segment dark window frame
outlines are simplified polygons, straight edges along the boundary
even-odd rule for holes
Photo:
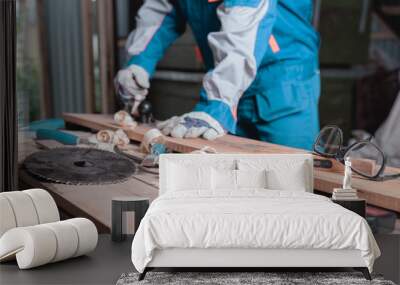
[[[18,130],[17,125],[17,111],[15,67],[16,67],[16,4],[15,0],[1,0],[0,3],[0,89],[0,147],[1,151],[0,162],[0,192],[5,191],[16,191],[18,186],[17,179],[17,134]]]

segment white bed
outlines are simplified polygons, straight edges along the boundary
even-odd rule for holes
[[[374,260],[381,254],[366,221],[358,215],[339,206],[325,197],[313,194],[313,179],[312,175],[313,163],[311,155],[242,155],[214,154],[210,155],[176,154],[161,155],[160,164],[160,197],[153,202],[141,223],[135,236],[132,246],[132,261],[137,270],[142,273],[140,280],[148,270],[155,267],[345,267],[361,268],[367,279],[372,269]]]

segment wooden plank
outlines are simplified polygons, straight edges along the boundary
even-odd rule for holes
[[[226,135],[213,141],[206,141],[202,139],[179,139],[170,137],[166,137],[166,143],[169,149],[178,152],[186,153],[203,148],[206,145],[215,149],[221,153],[304,153],[304,150],[292,148],[288,147],[231,135]],[[64,113],[63,117],[66,122],[86,127],[95,130],[108,129],[115,130],[121,127],[115,123],[111,115],[89,114]],[[152,126],[140,124],[134,129],[125,129],[125,131],[131,140],[141,142],[145,133],[152,128]],[[341,163],[331,159],[332,164],[332,168],[319,170],[324,171],[343,173],[344,167]],[[370,168],[369,164],[368,162],[366,168]],[[315,158],[326,159],[318,156]]]
[[[113,80],[115,73],[115,54],[114,15],[114,9],[113,0],[102,0],[97,2],[98,33],[99,35],[99,46],[100,76],[102,105],[102,113],[113,113],[115,110],[115,100]]]
[[[108,185],[72,185],[49,183],[39,180],[32,176],[23,169],[19,170],[19,177],[23,182],[31,187],[40,188],[48,190],[56,200],[57,205],[64,211],[74,217],[86,217],[93,221],[101,232],[109,232],[111,225],[111,202],[113,197],[124,196],[131,196],[148,197],[152,202],[158,195],[158,188],[154,187],[135,178],[130,179],[124,182]]]
[[[36,179],[28,173],[24,169],[20,168],[18,175],[20,180],[26,185],[30,188],[35,188],[46,189],[51,195],[54,199],[58,207],[61,211],[66,212],[69,216],[76,217],[84,217],[89,219],[94,222],[97,228],[100,233],[109,233],[110,231],[105,222],[103,222],[98,219],[93,215],[75,205],[66,199],[58,193],[56,184],[46,183],[40,180]],[[26,188],[22,188],[18,190],[23,190]]]
[[[51,149],[55,148],[64,147],[65,145],[55,140],[36,140],[36,144],[41,148],[46,149]]]
[[[400,16],[400,5],[384,5],[381,7],[381,11],[385,14],[391,16]]]
[[[93,30],[92,23],[93,19],[92,6],[92,0],[81,0],[81,18],[82,22],[83,54],[84,79],[85,101],[85,112],[91,113],[95,112],[95,97],[94,74],[93,49],[92,38],[93,40]]]
[[[225,153],[298,153],[304,153],[304,150],[296,149],[269,143],[234,136],[230,135],[226,135],[213,141],[206,141],[202,139],[179,139],[170,137],[166,137],[166,141],[167,147],[174,151],[179,152],[186,153],[203,148],[206,145],[215,148],[218,152]],[[86,127],[94,130],[107,129],[116,130],[121,127],[113,121],[113,116],[109,115],[93,114],[84,114],[64,113],[63,117],[66,122]],[[153,127],[151,126],[142,124],[133,129],[124,129],[128,136],[131,140],[141,142],[145,133]]]
[[[169,148],[178,152],[190,152],[194,150],[200,149],[206,145],[214,148],[221,153],[304,153],[304,150],[296,149],[259,141],[228,135],[226,135],[213,141],[208,141],[201,139],[179,139],[166,137],[166,143]],[[400,179],[381,182],[377,182],[364,179],[355,176],[353,179],[353,186],[360,191],[360,196],[366,199],[369,204],[378,206],[395,211],[400,213]],[[112,116],[89,114],[78,114],[64,113],[63,116],[66,122],[75,124],[97,130],[102,129],[110,129],[114,130],[120,127],[114,123]],[[343,177],[342,173],[336,173],[314,169],[314,189],[321,191],[331,193],[335,187],[340,187]],[[130,139],[137,141],[141,141],[145,133],[152,126],[140,125],[132,130],[125,130]],[[400,172],[398,168],[396,171]]]
[[[400,213],[400,179],[381,182],[378,182],[360,178],[353,177],[352,182],[352,186],[358,190],[360,198],[366,199],[367,203],[373,205],[398,212]],[[333,188],[341,187],[342,183],[342,176],[338,174],[318,171],[314,171],[314,188],[325,193],[332,193]]]

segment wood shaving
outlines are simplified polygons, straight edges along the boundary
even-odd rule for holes
[[[128,112],[122,110],[117,112],[114,115],[114,121],[119,125],[123,127],[134,128],[137,126],[137,123]]]
[[[103,143],[111,143],[113,142],[114,132],[111,130],[101,130],[97,133],[96,137],[98,142]]]
[[[127,146],[130,142],[130,140],[128,136],[126,134],[122,129],[118,129],[114,134],[113,140],[113,144],[118,146],[119,147],[123,148]]]

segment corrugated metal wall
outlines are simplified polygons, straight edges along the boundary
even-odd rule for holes
[[[117,67],[118,69],[124,67],[128,59],[128,56],[125,50],[123,43],[130,33],[134,28],[136,22],[135,19],[137,9],[141,6],[141,1],[137,0],[134,1],[130,0],[114,0],[115,4],[115,10],[116,32],[116,37],[118,42],[119,40],[118,47],[118,58]]]
[[[392,70],[400,67],[400,39],[393,37],[372,38],[370,51],[373,58],[377,58],[377,60],[381,62],[387,69]],[[385,33],[385,28],[383,25],[382,20],[379,20],[375,15],[372,22],[372,32],[376,34]]]
[[[132,28],[134,20],[134,17],[132,17],[132,11],[130,11],[132,8],[130,4],[130,0],[116,0],[115,3],[116,25],[116,35],[118,38],[122,38],[128,36]]]
[[[49,55],[49,65],[50,75],[51,95],[53,99],[53,104],[54,116],[59,116],[63,111],[72,112],[84,112],[84,92],[82,46],[82,38],[80,0],[45,0],[45,20],[47,31],[47,40]]]

